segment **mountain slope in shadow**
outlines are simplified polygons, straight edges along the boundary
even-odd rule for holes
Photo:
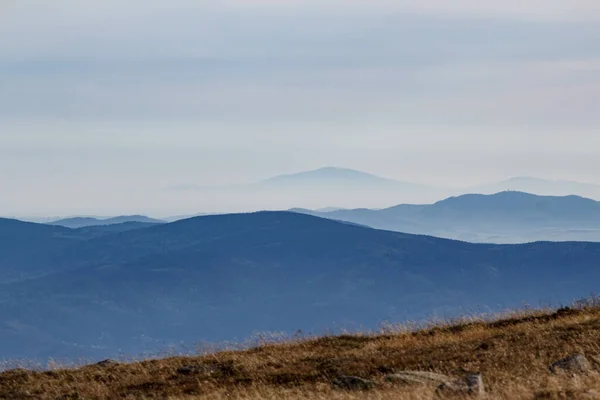
[[[33,277],[55,272],[51,265],[60,265],[61,261],[53,258],[64,253],[68,253],[89,239],[156,226],[161,224],[152,223],[134,222],[106,225],[91,226],[73,229],[60,226],[20,221],[20,220],[0,218],[0,282],[15,280],[29,279]],[[72,268],[69,263],[65,268]]]
[[[418,234],[424,234],[460,240],[499,243],[518,243],[545,240],[552,241],[600,241],[600,202],[577,196],[541,196],[520,192],[509,191],[490,195],[470,194],[449,198],[430,205],[410,205],[404,204],[380,210],[361,209],[320,212],[299,209],[294,211],[332,219],[352,222],[376,228]]]
[[[321,333],[330,329],[358,329],[375,328],[383,321],[405,321],[434,316],[446,317],[480,309],[493,310],[517,306],[526,301],[532,304],[566,302],[592,292],[600,278],[600,243],[539,243],[511,246],[476,244],[371,229],[290,212],[262,212],[251,214],[207,216],[89,239],[72,239],[64,248],[44,250],[46,257],[35,257],[37,277],[0,284],[0,353],[11,358],[86,357],[104,358],[122,353],[133,355],[146,351],[156,352],[168,345],[197,343],[202,340],[215,341],[243,339],[257,332],[271,331],[292,333],[299,329],[305,332]],[[23,255],[22,264],[32,260]],[[0,274],[4,274],[7,265],[3,263]]]

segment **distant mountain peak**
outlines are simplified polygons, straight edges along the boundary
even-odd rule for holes
[[[323,166],[312,171],[318,172],[320,171],[324,172],[331,171],[335,172],[344,171],[360,172],[360,171],[348,168],[341,167],[335,166]]]
[[[352,169],[332,166],[325,166],[317,169],[288,174],[279,175],[266,180],[292,179],[309,177],[314,178],[366,178],[364,177],[379,179],[385,179],[372,174]]]
[[[416,188],[418,187],[425,188],[422,185],[385,178],[369,173],[353,169],[333,166],[326,166],[317,169],[295,173],[280,175],[261,181],[259,184],[266,185],[282,185],[313,184],[348,184],[371,185],[383,186],[408,185]]]
[[[333,166],[326,166],[311,170],[299,173],[301,174],[304,173],[326,174],[350,176],[366,176],[371,177],[382,178],[372,174],[355,169]]]
[[[592,203],[598,203],[597,201],[578,195],[540,195],[517,190],[505,190],[500,192],[489,194],[480,194],[476,193],[466,194],[451,197],[439,201],[433,204],[441,204],[456,201],[466,201],[470,199],[480,199],[484,201],[490,201],[495,199],[512,200],[523,200],[525,199],[534,201],[551,200],[557,201],[566,200],[580,200]]]
[[[499,182],[482,185],[471,188],[468,192],[476,193],[491,194],[509,190],[525,192],[540,195],[552,195],[557,196],[578,195],[584,197],[600,200],[600,185],[592,183],[585,183],[567,180],[557,180],[526,176],[517,176]]]

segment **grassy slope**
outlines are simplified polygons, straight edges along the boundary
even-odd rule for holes
[[[246,351],[223,352],[201,357],[183,357],[108,366],[87,366],[82,368],[39,372],[15,370],[0,374],[0,399],[102,399],[107,398],[142,399],[155,398],[184,399],[261,398],[350,399],[357,398],[390,399],[408,398],[423,399],[432,397],[432,388],[397,386],[385,383],[383,377],[391,371],[412,370],[433,371],[457,376],[466,371],[482,372],[491,398],[511,399],[524,398],[555,399],[564,398],[598,398],[586,392],[591,389],[600,392],[600,374],[577,377],[553,375],[548,370],[549,363],[576,352],[582,352],[592,359],[600,355],[600,309],[566,310],[556,313],[537,312],[486,323],[477,321],[437,327],[413,332],[363,336],[350,336],[327,337],[284,344],[268,345]],[[367,392],[347,392],[334,389],[331,383],[340,374],[361,376],[381,383],[377,389]],[[185,365],[202,365],[206,371],[184,375],[177,370]]]

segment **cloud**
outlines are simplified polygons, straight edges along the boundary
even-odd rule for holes
[[[118,3],[113,0],[91,4],[64,0],[43,4],[30,0],[12,6],[13,19],[0,26],[0,73],[8,77],[0,94],[0,119],[158,120],[249,121],[327,121],[382,121],[389,124],[406,123],[489,125],[550,125],[554,124],[593,125],[600,121],[592,106],[598,99],[600,77],[598,62],[600,29],[597,24],[465,16],[477,10],[499,11],[537,10],[540,2],[452,2],[454,12],[465,11],[460,18],[442,15],[448,2],[371,2],[368,9],[381,11],[364,14],[353,11],[353,7],[364,7],[365,2],[349,2],[335,17],[327,8],[340,2],[224,2],[159,1]],[[390,10],[410,10],[416,6],[428,11],[429,15],[397,14]],[[547,1],[545,10],[564,11],[565,1]],[[593,2],[569,2],[573,11],[593,7]]]
[[[289,28],[276,36],[278,23],[257,28],[249,25],[237,32],[215,29],[207,39],[203,27],[183,26],[158,41],[149,40],[152,35],[112,37],[97,36],[90,44],[78,43],[47,55],[32,54],[26,59],[0,58],[0,72],[9,77],[0,96],[0,116],[7,118],[48,118],[132,120],[273,121],[382,121],[392,124],[402,123],[550,125],[554,124],[591,125],[600,122],[593,106],[598,100],[600,77],[599,60],[600,44],[594,40],[600,33],[596,25],[557,23],[465,20],[396,16],[383,21],[366,18],[357,26],[341,21],[316,35],[302,19],[289,24]]]
[[[394,12],[497,17],[516,16],[530,19],[579,20],[597,18],[600,13],[600,5],[594,0],[507,0],[503,1],[483,0],[455,0],[451,1],[439,0],[371,0],[367,2],[363,0],[168,0],[133,0],[126,2],[115,0],[105,0],[101,2],[83,2],[76,0],[55,0],[51,2],[40,0],[4,0],[1,5],[4,17],[19,17],[38,14],[35,21],[55,19],[85,22],[102,20],[108,18],[114,21],[124,17],[142,19],[159,16],[168,17],[177,13],[182,14],[200,11],[204,12],[257,13],[290,11],[295,12],[324,12],[344,14],[358,10],[362,12],[383,13]]]

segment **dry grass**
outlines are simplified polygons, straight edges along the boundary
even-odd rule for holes
[[[547,367],[550,363],[574,353],[584,353],[591,359],[600,359],[600,308],[588,308],[580,310],[561,310],[557,312],[531,312],[491,322],[470,321],[433,327],[414,332],[337,336],[270,345],[244,351],[233,351],[195,357],[181,357],[105,366],[95,365],[78,368],[39,372],[16,370],[0,373],[0,399],[225,399],[429,399],[434,397],[433,388],[395,385],[384,382],[385,375],[395,371],[410,370],[430,371],[458,376],[468,371],[482,373],[491,399],[587,399],[600,398],[600,375],[593,373],[583,376],[553,375]],[[378,387],[369,391],[342,391],[331,384],[339,375],[353,375],[378,381]]]

